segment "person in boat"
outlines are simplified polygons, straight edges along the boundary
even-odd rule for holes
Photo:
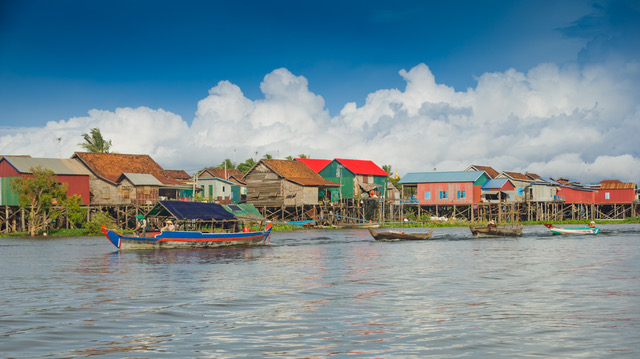
[[[490,228],[495,228],[497,227],[495,221],[493,220],[491,220],[489,221],[487,226]]]
[[[138,237],[142,236],[143,237],[145,236],[148,224],[147,221],[142,214],[138,214],[136,217],[137,221],[137,224],[135,229],[134,232]]]
[[[591,221],[589,225],[590,228],[595,228],[595,222],[593,221]]]
[[[168,219],[168,220],[165,221],[165,226],[161,228],[161,231],[175,231],[175,227],[172,221]]]

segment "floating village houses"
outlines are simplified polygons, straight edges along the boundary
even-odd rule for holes
[[[388,181],[389,174],[370,160],[344,159],[325,160],[307,159],[298,158],[297,161],[303,162],[325,179],[340,184],[340,187],[329,188],[330,196],[330,201],[338,201],[342,199],[355,199],[359,198],[363,195],[367,197],[381,197],[385,195]]]
[[[182,181],[173,178],[148,155],[75,152],[72,158],[84,165],[90,172],[89,184],[92,204],[110,205],[119,204],[152,205],[162,199],[178,199],[191,197],[190,187]]]
[[[340,187],[338,183],[326,180],[301,161],[280,160],[272,159],[262,159],[246,173],[244,177],[247,187],[246,201],[257,207],[293,207],[318,204],[320,198],[326,193],[326,189]]]
[[[52,170],[57,180],[68,185],[67,190],[67,196],[79,195],[84,206],[90,204],[90,172],[83,166],[71,159],[43,158],[34,158],[27,156],[5,156],[0,159],[0,179],[1,183],[0,204],[8,206],[18,206],[18,196],[11,188],[11,179],[20,176],[32,176],[33,169],[38,168]]]
[[[489,181],[489,177],[485,171],[452,171],[450,172],[419,172],[409,173],[402,178],[399,182],[404,187],[417,187],[416,198],[417,203],[421,205],[468,205],[481,202],[482,190],[482,185]]]
[[[197,186],[201,188],[201,196],[208,201],[214,201],[223,204],[234,204],[243,203],[246,198],[246,184],[243,179],[244,175],[241,171],[234,169],[207,168],[198,173],[196,177]]]

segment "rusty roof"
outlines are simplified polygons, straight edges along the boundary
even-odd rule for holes
[[[211,174],[216,177],[228,180],[229,178],[234,177],[238,180],[241,181],[244,176],[244,175],[240,170],[236,169],[232,169],[216,168],[207,168],[206,170]]]
[[[518,180],[526,181],[530,181],[533,180],[529,177],[523,174],[516,172],[510,172],[504,171],[501,173],[513,179]]]
[[[98,177],[115,184],[123,173],[151,174],[159,180],[164,185],[182,185],[181,182],[170,177],[163,168],[154,161],[149,155],[126,154],[77,152],[71,157],[78,159],[94,173]]]
[[[624,183],[618,180],[605,180],[600,182],[600,188],[609,190],[614,189],[631,189],[635,190],[637,188],[637,184],[635,183]]]
[[[304,186],[334,186],[338,188],[339,184],[327,180],[323,178],[304,163],[300,161],[281,160],[269,159],[261,159],[260,162],[261,162],[275,173],[284,178],[291,181]]]
[[[169,177],[174,179],[181,180],[190,180],[191,178],[187,172],[183,170],[165,170],[165,171]]]
[[[499,174],[499,172],[489,166],[471,165],[470,168],[472,168],[478,171],[485,171],[490,178],[492,179],[496,178]]]

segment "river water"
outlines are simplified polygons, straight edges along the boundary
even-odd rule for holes
[[[4,358],[73,358],[77,357],[134,358],[321,358],[325,357],[440,358],[552,357],[557,358],[640,358],[640,225],[602,225],[598,236],[552,236],[544,226],[527,226],[521,238],[473,239],[467,228],[435,228],[433,241],[375,242],[366,230],[306,230],[274,232],[268,247],[117,252],[105,237],[29,239],[25,238],[0,239],[0,356]]]

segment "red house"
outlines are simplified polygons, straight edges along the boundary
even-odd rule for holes
[[[88,205],[90,200],[89,181],[89,171],[74,160],[70,159],[41,158],[37,158],[18,156],[5,156],[0,159],[0,177],[16,177],[21,176],[28,177],[32,177],[32,169],[39,167],[52,170],[56,177],[57,181],[68,184],[67,192],[67,196],[79,195],[84,205]],[[17,205],[17,203],[1,203],[8,205]]]
[[[477,203],[481,202],[481,186],[489,180],[488,175],[483,171],[460,171],[456,172],[433,172],[409,173],[402,178],[398,183],[408,187],[417,186],[417,202],[422,205],[461,205]]]
[[[626,183],[616,180],[606,180],[600,182],[600,187],[597,196],[597,204],[612,204],[633,203],[635,199],[637,190],[637,183]]]
[[[582,204],[596,204],[597,191],[579,187],[571,186],[564,184],[558,187],[558,195],[565,203]]]

